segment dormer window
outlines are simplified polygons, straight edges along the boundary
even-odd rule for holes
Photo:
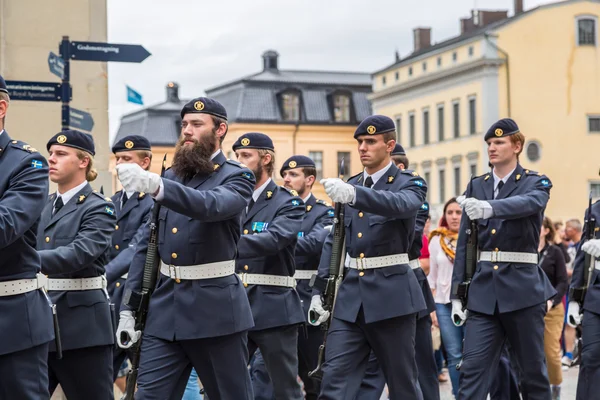
[[[340,123],[346,123],[350,122],[351,117],[350,106],[350,96],[346,94],[337,94],[333,96],[333,113],[334,121]]]
[[[281,103],[282,119],[285,121],[296,121],[300,120],[300,97],[299,93],[295,92],[284,92],[281,96]]]

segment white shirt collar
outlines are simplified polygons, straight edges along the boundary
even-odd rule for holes
[[[132,192],[127,191],[129,192],[125,192],[127,196],[128,200],[129,198],[130,200],[135,193],[135,191],[130,191]]]
[[[4,129],[0,131],[0,135],[2,135],[3,132],[4,134]]]
[[[211,160],[213,160],[220,152],[221,154],[221,149],[219,149],[211,155]]]
[[[268,185],[271,181],[271,179],[270,177],[267,181],[254,191],[252,196],[254,200],[255,203],[256,201],[257,203],[258,199],[264,190]]]
[[[494,184],[494,190],[496,190],[500,181],[503,181],[505,185],[506,184],[508,180],[514,172],[516,169],[516,167],[508,173],[505,177],[501,179],[493,172]]]
[[[303,200],[303,201],[306,205],[308,201],[312,195],[312,194],[310,191],[309,193]]]
[[[86,180],[79,185],[69,190],[63,194],[62,194],[57,191],[57,196],[55,200],[55,201],[60,197],[62,198],[63,204],[64,205],[65,205],[78,193],[88,184],[88,181]]]
[[[373,187],[377,183],[380,178],[387,172],[392,165],[392,161],[390,161],[390,163],[385,167],[376,172],[371,175],[370,174],[372,181],[373,179]],[[366,168],[363,172],[363,182],[366,181],[367,177],[370,175],[366,172]]]

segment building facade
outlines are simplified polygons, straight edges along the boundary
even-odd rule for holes
[[[430,28],[414,28],[414,51],[408,56],[373,74],[373,92],[370,96],[374,112],[390,116],[396,120],[398,141],[406,148],[411,164],[429,183],[429,197],[436,219],[441,213],[441,207],[450,197],[462,194],[470,177],[488,172],[487,146],[482,137],[491,124],[502,117],[510,117],[516,120],[527,141],[519,162],[525,167],[549,175],[554,185],[546,214],[554,219],[582,218],[590,190],[595,198],[600,198],[599,166],[593,153],[600,146],[600,53],[598,47],[598,17],[600,13],[600,2],[588,0],[569,0],[541,6],[527,11],[523,10],[522,1],[516,0],[514,14],[509,17],[507,11],[473,10],[470,18],[460,19],[461,35],[432,45]]]
[[[25,81],[39,81],[60,83],[60,79],[49,71],[48,58],[51,51],[58,55],[58,46],[63,36],[69,36],[71,40],[101,42],[107,42],[107,19],[106,0],[60,0],[49,2],[34,0],[0,0],[0,73],[6,80]],[[108,86],[106,62],[71,62],[72,107],[91,113],[94,120],[93,134],[96,146],[95,166],[99,173],[97,180],[91,184],[97,189],[101,186],[109,187],[112,175],[108,172],[109,161],[108,96]],[[6,122],[6,130],[13,138],[23,140],[47,156],[46,145],[49,138],[61,130],[61,102],[11,101]]]

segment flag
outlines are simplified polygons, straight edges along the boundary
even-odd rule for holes
[[[142,95],[137,92],[130,87],[126,85],[127,93],[127,101],[136,104],[143,105],[143,102]]]

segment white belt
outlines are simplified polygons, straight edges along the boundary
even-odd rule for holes
[[[50,291],[80,291],[100,289],[105,289],[107,286],[106,276],[100,276],[98,277],[85,278],[69,279],[48,279],[47,290]]]
[[[48,279],[45,275],[41,274],[37,274],[36,278],[30,279],[25,279],[15,280],[0,282],[0,297],[5,296],[10,296],[27,293],[42,288],[46,287]]]
[[[160,273],[177,281],[182,280],[196,280],[218,278],[233,275],[235,272],[235,260],[231,260],[188,266],[181,266],[167,265],[161,260]]]
[[[296,270],[294,275],[294,279],[301,280],[307,280],[311,279],[313,275],[317,274],[317,270]]]
[[[120,278],[125,279],[129,278],[128,277],[128,273],[123,274]]]
[[[515,263],[519,263],[538,264],[538,253],[507,252],[497,251],[491,252],[487,251],[483,251],[479,253],[478,261],[501,262]]]
[[[256,274],[240,273],[238,275],[245,287],[249,285],[260,285],[273,286],[294,288],[296,285],[296,281],[294,277],[276,275],[260,274]]]
[[[408,254],[402,253],[404,254],[397,254],[385,256],[364,258],[350,258],[348,267],[353,269],[357,269],[361,270],[366,269],[373,269],[385,267],[402,264],[409,264],[409,259]]]
[[[409,262],[409,267],[410,265],[411,269],[416,269],[421,268],[419,259],[414,259]]]

